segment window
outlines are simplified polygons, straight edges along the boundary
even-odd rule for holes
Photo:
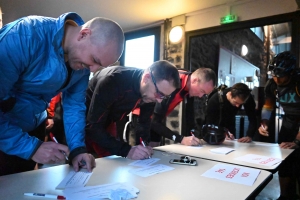
[[[160,35],[160,27],[157,27],[153,28],[126,33],[125,34],[125,49],[122,56],[121,55],[120,64],[127,67],[147,68],[155,61],[159,60]]]

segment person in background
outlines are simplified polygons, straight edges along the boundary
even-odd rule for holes
[[[153,112],[154,102],[160,102],[164,99],[167,99],[172,92],[180,86],[179,74],[175,66],[167,61],[157,61],[145,70],[129,67],[115,66],[104,69],[96,73],[94,77],[90,80],[86,95],[86,105],[88,109],[86,131],[86,143],[91,153],[95,153],[98,157],[102,157],[112,155],[116,155],[135,160],[149,158],[153,152],[151,147],[146,148],[140,145],[135,146],[131,146],[127,143],[122,141],[116,137],[121,134],[116,133],[116,129],[115,122],[119,121],[137,107],[141,109],[136,130],[145,143],[149,142],[150,130],[150,117]]]
[[[90,71],[95,71],[102,67],[107,67],[118,60],[123,51],[124,45],[124,35],[120,26],[114,21],[104,18],[97,17],[85,23],[77,13],[66,13],[56,18],[41,16],[30,16],[24,17],[5,25],[0,31],[0,163],[0,175],[15,173],[34,169],[36,162],[44,164],[65,162],[65,156],[60,151],[64,151],[69,157],[69,161],[76,172],[81,167],[87,168],[90,172],[95,166],[95,158],[87,152],[84,139],[85,115],[86,110],[85,103],[85,93],[88,83]],[[47,115],[46,110],[51,98],[61,92],[64,105],[64,122],[68,146],[51,142],[43,142],[45,137],[45,122]],[[81,161],[86,161],[83,167]]]
[[[48,116],[46,124],[46,132],[47,136],[46,137],[46,141],[51,141],[50,134],[51,132],[56,139],[57,139],[58,143],[67,145],[65,137],[65,134],[63,120],[63,104],[61,99],[62,95],[62,93],[59,93],[59,94],[52,98],[50,102],[48,109],[47,107]]]
[[[300,152],[299,148],[300,144],[300,133],[299,129],[300,125],[300,83],[299,85],[300,75],[299,70],[296,69],[296,58],[289,50],[276,55],[271,62],[268,68],[268,72],[273,77],[266,83],[265,90],[265,102],[262,109],[261,124],[258,130],[261,135],[267,137],[269,136],[268,127],[272,110],[276,108],[276,101],[283,108],[284,114],[280,131],[278,135],[278,142],[283,149],[295,149],[292,154],[283,161],[279,167],[278,171],[281,194],[279,198],[280,200],[291,199],[297,199],[296,190],[296,180],[300,181],[300,173],[299,171],[300,167],[299,163],[300,157]]]
[[[242,83],[235,83],[232,87],[224,89],[220,92],[215,92],[208,100],[207,108],[205,116],[205,124],[215,125],[228,129],[229,133],[231,139],[236,136],[235,121],[235,116],[242,107],[243,106],[248,117],[249,122],[249,126],[247,132],[247,136],[239,138],[237,142],[247,143],[251,142],[254,135],[257,129],[257,121],[255,112],[255,108],[256,104],[251,94],[251,91],[246,84]]]
[[[216,76],[213,70],[208,68],[200,68],[193,72],[193,73],[181,70],[179,70],[180,79],[181,83],[180,87],[172,93],[170,98],[165,99],[161,102],[156,103],[154,112],[152,117],[151,128],[151,142],[150,144],[152,147],[159,146],[161,141],[161,136],[165,137],[181,144],[190,146],[193,145],[199,145],[201,141],[193,135],[188,136],[184,136],[174,132],[164,125],[163,122],[167,115],[181,102],[187,97],[202,97],[202,96],[210,93],[214,89],[216,80]]]

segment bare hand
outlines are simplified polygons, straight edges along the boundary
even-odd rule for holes
[[[88,170],[89,172],[93,171],[91,170],[96,167],[96,164],[94,156],[91,154],[86,153],[82,153],[73,158],[72,162],[74,170],[77,172],[80,168],[84,168]]]
[[[150,142],[149,145],[150,146],[153,148],[159,146],[160,146],[160,142]]]
[[[244,137],[243,137],[239,139],[238,138],[238,142],[244,143],[248,143],[252,142],[252,138],[248,136]]]
[[[181,142],[181,144],[188,146],[196,146],[200,145],[200,141],[197,137],[193,136],[187,136],[189,137],[184,137]]]
[[[67,156],[68,154],[69,156],[69,150],[67,146],[62,144],[58,144],[53,142],[43,142],[41,145],[32,157],[32,160],[38,163],[45,164],[52,164],[65,163],[65,157],[63,153],[61,151],[65,152]]]
[[[150,158],[153,153],[153,151],[152,147],[148,146],[144,147],[141,145],[136,145],[138,146],[133,146],[129,152],[127,156],[127,158],[134,160],[140,160]]]
[[[47,119],[47,123],[45,124],[47,124],[46,128],[47,130],[52,128],[54,124],[54,123],[53,119]]]
[[[287,149],[292,149],[296,148],[297,145],[293,142],[283,142],[280,144],[280,148]]]
[[[226,136],[226,140],[234,140],[235,138],[233,134],[231,133],[227,133]],[[229,136],[228,137],[228,135],[229,135]]]
[[[269,136],[269,132],[266,130],[268,130],[268,126],[264,124],[262,124],[259,128],[258,130],[261,135],[268,137]]]

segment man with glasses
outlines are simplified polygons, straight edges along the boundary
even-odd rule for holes
[[[300,181],[299,165],[300,155],[300,128],[300,84],[299,82],[300,78],[300,74],[296,67],[296,58],[290,51],[285,51],[275,56],[268,68],[268,72],[273,77],[267,83],[265,87],[265,103],[263,106],[261,120],[262,118],[261,125],[258,130],[261,135],[267,137],[269,136],[268,127],[272,111],[276,106],[276,102],[282,107],[284,114],[280,131],[278,135],[278,142],[281,148],[288,149],[295,149],[291,155],[281,163],[278,170],[281,193],[280,199],[300,199],[296,195],[296,179]]]
[[[151,128],[151,141],[150,146],[154,147],[159,145],[162,136],[184,145],[200,145],[200,140],[192,135],[184,137],[183,134],[176,133],[165,126],[163,122],[165,118],[179,103],[183,101],[185,97],[202,97],[202,96],[210,93],[214,89],[216,78],[216,76],[213,70],[208,68],[200,68],[192,73],[186,71],[180,70],[179,71],[181,86],[170,95],[171,98],[165,99],[161,102],[157,102],[155,108],[152,119]]]
[[[178,71],[174,65],[167,61],[158,61],[153,63],[150,67],[145,70],[129,67],[116,66],[104,69],[96,73],[94,77],[90,80],[86,95],[87,116],[86,135],[86,142],[90,152],[96,154],[98,158],[110,155],[116,155],[133,159],[142,159],[149,158],[152,153],[152,148],[139,145],[135,146],[131,146],[127,143],[119,140],[116,136],[118,135],[115,126],[115,122],[119,121],[134,109],[139,107],[141,111],[136,129],[144,142],[148,142],[150,134],[150,117],[153,112],[154,102],[160,102],[171,94],[178,87],[180,83]]]

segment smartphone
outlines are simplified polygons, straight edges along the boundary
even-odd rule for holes
[[[177,164],[186,165],[195,166],[197,165],[197,161],[194,159],[192,159],[186,156],[184,156],[179,159],[172,159],[168,162],[172,164]]]

